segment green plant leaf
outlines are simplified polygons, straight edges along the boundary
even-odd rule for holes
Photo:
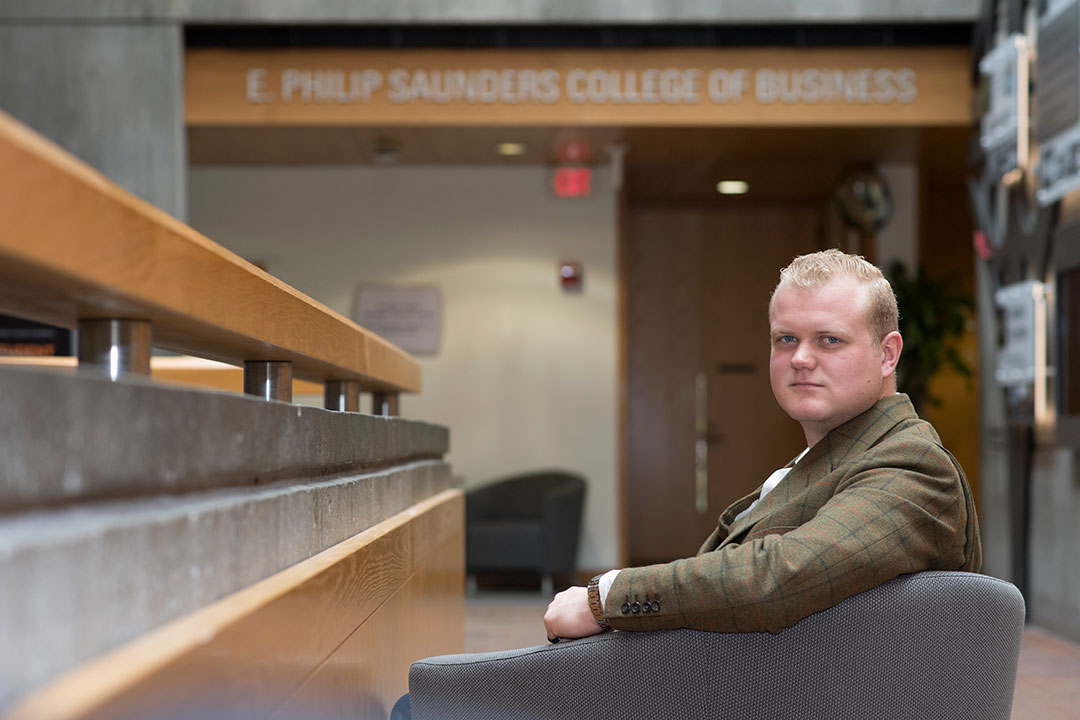
[[[975,375],[973,369],[960,352],[958,342],[964,335],[973,316],[974,301],[958,292],[959,283],[952,278],[937,280],[929,278],[921,265],[912,276],[900,262],[894,262],[889,269],[887,275],[897,297],[900,314],[899,329],[904,339],[904,347],[897,369],[898,390],[909,395],[917,409],[928,405],[941,405],[941,399],[931,396],[928,389],[931,381],[943,368],[951,369],[969,380]]]

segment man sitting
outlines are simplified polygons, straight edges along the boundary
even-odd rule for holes
[[[549,639],[583,638],[610,628],[637,631],[684,628],[724,632],[777,631],[902,574],[926,570],[980,570],[981,545],[975,506],[964,472],[929,423],[918,418],[907,396],[896,393],[895,371],[902,348],[895,294],[879,269],[860,257],[829,250],[797,257],[782,273],[769,305],[771,387],[780,406],[803,427],[808,449],[767,479],[762,487],[728,507],[696,556],[658,565],[610,571],[593,579],[588,588],[573,587],[556,595],[543,617]]]

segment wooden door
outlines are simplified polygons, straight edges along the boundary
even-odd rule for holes
[[[734,210],[630,208],[626,228],[628,389],[627,402],[627,466],[628,552],[631,563],[637,565],[691,556],[716,525],[718,514],[731,502],[757,487],[772,471],[786,463],[806,445],[800,429],[776,404],[769,385],[767,304],[780,270],[795,255],[820,249],[819,210],[782,206]]]

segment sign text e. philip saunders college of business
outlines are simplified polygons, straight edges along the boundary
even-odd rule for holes
[[[778,69],[715,68],[706,75],[698,68],[647,68],[642,71],[572,68],[563,79],[556,69],[391,69],[385,78],[378,69],[310,68],[285,68],[277,74],[274,91],[270,89],[269,74],[266,68],[252,68],[246,72],[246,100],[257,103],[271,102],[334,103],[368,103],[383,89],[389,103],[478,103],[483,104],[556,103],[563,97],[575,104],[638,104],[721,103],[740,102],[751,92],[758,103],[913,103],[917,98],[917,73],[911,68],[862,68],[850,70],[820,68]]]
[[[966,76],[967,52],[961,49],[849,49],[668,51],[423,51],[309,50],[255,51],[192,50],[187,57],[187,120],[189,125],[284,124],[502,124],[609,125],[860,124],[903,125],[969,123],[970,85]]]

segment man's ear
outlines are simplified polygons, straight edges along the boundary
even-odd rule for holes
[[[903,346],[903,342],[902,337],[898,331],[892,331],[883,338],[881,346],[883,354],[882,365],[882,377],[885,378],[895,374],[895,370],[901,354]]]

